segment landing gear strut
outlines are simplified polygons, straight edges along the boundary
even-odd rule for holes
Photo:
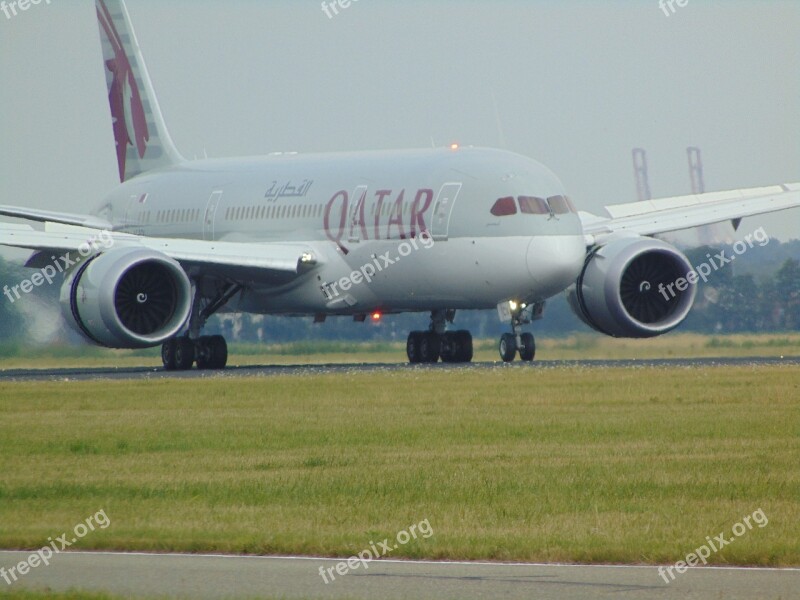
[[[211,316],[219,310],[236,294],[243,288],[237,284],[231,284],[220,289],[214,297],[208,302],[201,294],[202,280],[196,283],[192,314],[190,319],[189,330],[184,336],[171,339],[162,344],[162,362],[166,371],[183,371],[190,370],[195,362],[199,370],[220,370],[226,367],[228,356],[228,350],[226,340],[221,336],[199,336],[200,332]]]
[[[413,331],[409,334],[407,342],[407,355],[410,363],[415,364],[425,363],[429,364],[436,363],[440,359],[445,363],[468,363],[472,361],[473,355],[473,340],[469,331],[446,331],[447,323],[453,323],[455,316],[455,310],[438,310],[431,313],[431,324],[428,331]]]
[[[533,362],[536,352],[535,337],[530,333],[519,333],[518,330],[524,325],[529,324],[532,320],[541,318],[544,307],[544,303],[532,305],[518,304],[514,302],[502,303],[498,308],[501,317],[505,320],[510,319],[512,332],[503,334],[500,339],[499,348],[500,357],[503,362],[509,363],[514,361],[518,353],[521,360],[525,362]]]

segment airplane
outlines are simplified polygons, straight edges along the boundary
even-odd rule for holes
[[[679,230],[800,207],[800,182],[607,206],[607,217],[578,211],[557,176],[543,164],[509,151],[456,146],[417,150],[322,154],[276,153],[265,157],[187,160],[177,150],[166,127],[124,0],[95,0],[121,183],[88,215],[0,205],[0,215],[28,222],[0,223],[0,244],[34,251],[26,266],[36,270],[26,288],[64,273],[60,304],[66,321],[92,343],[110,348],[131,349],[160,346],[165,370],[225,369],[229,355],[224,337],[201,335],[209,318],[220,311],[304,317],[350,316],[361,322],[373,315],[430,313],[428,328],[410,332],[406,343],[409,363],[467,363],[473,360],[472,334],[454,327],[457,311],[494,308],[509,328],[498,343],[502,361],[533,361],[536,353],[535,337],[522,328],[543,316],[547,300],[565,291],[574,312],[593,329],[613,337],[647,338],[669,333],[687,317],[695,298],[697,279],[687,258],[675,247],[652,236]],[[4,286],[8,298],[20,297],[20,286]]]

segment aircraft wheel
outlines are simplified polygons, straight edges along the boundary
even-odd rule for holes
[[[195,351],[194,342],[187,338],[180,338],[176,340],[175,351],[175,370],[182,371],[190,370],[195,360]]]
[[[226,340],[221,336],[213,336],[207,337],[205,336],[198,339],[196,343],[196,361],[198,369],[203,370],[220,370],[226,367],[228,356],[228,350]]]
[[[465,330],[455,332],[455,339],[457,347],[457,362],[462,363],[468,363],[472,362],[474,354],[473,347],[473,339],[471,333]]]
[[[451,332],[446,332],[441,338],[440,356],[443,363],[454,363],[459,362],[458,358],[459,356],[459,347],[456,338],[456,334]]]
[[[502,335],[499,346],[500,355],[503,362],[510,363],[515,359],[517,351],[515,335],[508,333]]]
[[[441,342],[439,336],[431,331],[421,334],[419,348],[420,362],[431,364],[439,361],[441,349]]]
[[[226,341],[223,336],[218,335],[216,336],[211,336],[208,340],[208,347],[210,351],[210,369],[222,370],[226,368],[228,357],[228,349]]]
[[[172,371],[176,370],[175,352],[176,352],[176,339],[170,339],[162,344],[161,354],[163,366],[166,371]]]
[[[521,336],[521,346],[519,350],[521,360],[527,362],[531,362],[534,360],[536,349],[534,336],[530,333],[523,333]]]
[[[196,342],[196,362],[198,370],[206,370],[211,369],[211,361],[212,357],[211,353],[211,349],[209,345],[209,338],[204,336],[199,338]]]
[[[420,347],[422,332],[412,331],[409,335],[407,341],[407,355],[408,359],[411,364],[418,364],[421,362],[420,351]]]

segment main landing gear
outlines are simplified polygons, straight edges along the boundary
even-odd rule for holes
[[[435,363],[440,359],[445,363],[468,363],[472,361],[473,355],[473,343],[472,336],[469,331],[446,331],[446,323],[452,323],[455,317],[455,310],[446,311],[441,310],[431,312],[431,324],[428,331],[413,331],[409,334],[407,342],[407,355],[410,363],[415,364],[426,363],[430,364]]]
[[[200,332],[210,317],[219,310],[236,294],[243,288],[237,284],[231,284],[218,289],[214,297],[207,301],[201,293],[202,281],[198,281],[196,285],[192,313],[189,324],[189,331],[183,336],[171,339],[163,343],[161,355],[164,368],[168,371],[189,371],[195,363],[200,370],[221,370],[226,367],[228,356],[228,350],[226,340],[221,335],[209,336],[199,336]]]
[[[223,336],[203,336],[193,340],[188,337],[173,338],[162,345],[162,361],[166,371],[183,371],[190,370],[195,362],[199,370],[220,370],[226,367],[228,355],[227,343]]]
[[[499,348],[500,356],[503,362],[508,363],[513,362],[518,354],[522,362],[531,362],[535,359],[536,350],[535,339],[532,333],[518,333],[521,327],[530,323],[533,318],[540,319],[544,309],[544,303],[533,305],[518,304],[514,301],[498,305],[498,310],[503,320],[510,320],[512,332],[503,334],[500,339]]]

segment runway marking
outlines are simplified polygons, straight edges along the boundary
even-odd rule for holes
[[[439,566],[482,566],[505,567],[537,567],[619,569],[656,569],[660,566],[672,566],[659,564],[649,565],[604,564],[564,563],[461,561],[448,561],[388,559],[374,559],[366,562],[375,563]],[[339,562],[345,558],[297,556],[268,556],[246,555],[178,553],[154,553],[131,551],[64,551],[59,556],[70,555],[132,557],[195,558],[261,560],[276,561],[281,560]],[[800,567],[757,567],[725,565],[710,565],[704,566],[687,567],[693,570],[761,571],[766,572],[787,572],[800,571]],[[0,554],[16,554],[30,552],[27,550],[0,550]]]

